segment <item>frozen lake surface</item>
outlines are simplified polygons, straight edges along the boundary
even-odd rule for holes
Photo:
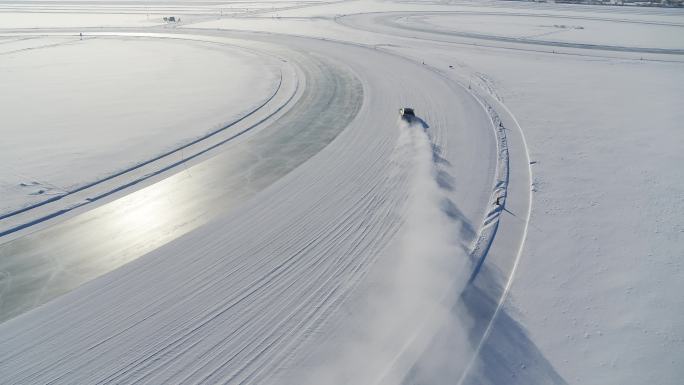
[[[272,2],[157,1],[142,3],[110,1],[0,1],[0,81],[3,85],[0,153],[3,215],[0,221],[0,377],[9,383],[296,384],[680,384],[684,353],[684,278],[683,175],[681,163],[684,80],[684,13],[681,9],[568,5],[505,1],[432,3],[406,1]],[[399,107],[414,107],[418,117],[409,123],[398,116]],[[164,22],[172,14],[183,21]]]
[[[3,106],[3,123],[0,133],[3,139],[0,145],[0,193],[3,197],[0,213],[4,214],[91,183],[171,150],[221,127],[253,110],[274,94],[280,81],[279,69],[272,59],[236,47],[207,43],[192,43],[168,39],[148,39],[56,37],[7,38],[0,44],[3,60],[0,64],[0,83],[3,89],[16,90],[0,94],[0,102]]]

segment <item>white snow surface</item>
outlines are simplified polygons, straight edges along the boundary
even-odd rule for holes
[[[584,43],[630,47],[658,47],[674,49],[684,49],[684,24],[648,24],[638,21],[631,22],[620,19],[614,20],[603,18],[598,19],[571,17],[565,18],[546,15],[529,16],[524,14],[501,14],[489,15],[463,13],[425,16],[410,16],[399,20],[400,23],[449,32],[461,32],[498,37],[510,37],[518,39],[538,40],[547,42]]]
[[[16,39],[0,44],[3,59],[0,65],[0,88],[15,91],[0,93],[0,100],[3,110],[0,150],[0,193],[3,197],[0,210],[3,214],[96,181],[173,149],[229,123],[251,111],[273,95],[280,81],[279,70],[272,59],[235,47],[206,43],[196,43],[165,39],[86,38],[72,37],[50,38],[33,37]]]
[[[132,27],[138,27],[151,26],[160,24],[164,21],[159,19],[152,20],[148,19],[144,14],[102,14],[80,13],[58,13],[36,12],[0,12],[0,27],[10,29],[41,28],[54,28],[77,27],[83,28],[92,27],[119,27],[123,26]]]
[[[181,28],[148,28],[135,31],[237,37],[281,47],[278,54],[318,77],[333,76],[322,88],[339,91],[359,81],[363,90],[357,115],[327,146],[290,171],[282,158],[271,167],[287,169],[273,182],[251,185],[260,176],[249,170],[238,199],[210,221],[48,303],[0,324],[0,377],[11,383],[86,383],[497,384],[681,384],[684,364],[684,174],[682,170],[684,73],[683,10],[629,7],[577,6],[515,2],[400,2],[361,0],[326,4],[289,4],[233,17],[202,13],[192,4]],[[322,107],[303,97],[291,105],[295,117],[286,121],[291,129],[316,123]],[[36,241],[43,258],[50,259],[49,229],[0,245],[0,257]],[[7,147],[20,167],[38,167],[40,147],[25,146],[27,140]],[[255,141],[234,143],[224,153],[260,159],[271,150]],[[96,38],[92,42],[163,49],[164,39]],[[205,161],[162,182],[178,189],[213,163]],[[421,120],[411,125],[398,121],[395,110],[403,105],[415,106]],[[329,59],[331,67],[304,64],[300,55]],[[28,65],[45,66],[49,59],[34,58],[14,67],[21,74]],[[256,54],[231,65],[264,64]],[[36,44],[7,36],[3,46]],[[135,229],[154,222],[138,214]],[[206,190],[209,196],[225,186],[213,182]],[[146,239],[118,230],[138,245]],[[2,285],[22,280],[4,273]],[[211,93],[198,105],[211,105],[217,95]],[[273,132],[267,123],[258,134],[268,138]],[[73,169],[54,167],[52,173],[73,174]],[[70,39],[41,37],[48,45]],[[100,209],[115,216],[115,202]],[[104,4],[86,3],[78,6],[96,9]],[[226,180],[246,171],[232,170]],[[91,216],[73,225],[87,226]],[[213,52],[201,47],[203,59]],[[216,156],[213,164],[231,158]],[[54,143],[55,152],[68,144]],[[144,109],[155,106],[141,99]]]

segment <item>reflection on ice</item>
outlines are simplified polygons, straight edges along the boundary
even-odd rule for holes
[[[31,309],[88,281],[135,259],[226,213],[238,203],[248,198],[286,174],[326,146],[354,118],[362,103],[362,85],[349,71],[310,56],[305,64],[307,88],[296,106],[272,125],[243,142],[228,146],[218,155],[148,187],[46,229],[0,245],[0,321],[6,320]],[[335,104],[336,109],[325,108]]]

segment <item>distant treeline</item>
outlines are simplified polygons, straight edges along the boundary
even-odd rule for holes
[[[656,7],[684,7],[684,0],[509,0],[512,1],[524,1],[550,3],[577,4],[606,5],[631,6]]]

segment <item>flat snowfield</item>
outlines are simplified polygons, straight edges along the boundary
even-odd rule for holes
[[[70,37],[26,37],[1,39],[0,50],[3,60],[0,66],[0,83],[3,89],[17,91],[1,93],[0,99],[3,109],[3,124],[1,129],[0,160],[2,164],[0,193],[3,197],[0,214],[6,214],[97,181],[179,147],[197,138],[224,126],[255,109],[274,94],[281,80],[278,66],[271,60],[237,47],[207,43],[191,43],[168,39],[82,38]]]
[[[684,364],[684,172],[684,130],[684,13],[683,9],[545,4],[522,2],[313,1],[225,2],[200,0],[114,1],[0,1],[0,382],[11,384],[410,384],[681,384]],[[400,107],[413,107],[417,117],[401,119]]]

